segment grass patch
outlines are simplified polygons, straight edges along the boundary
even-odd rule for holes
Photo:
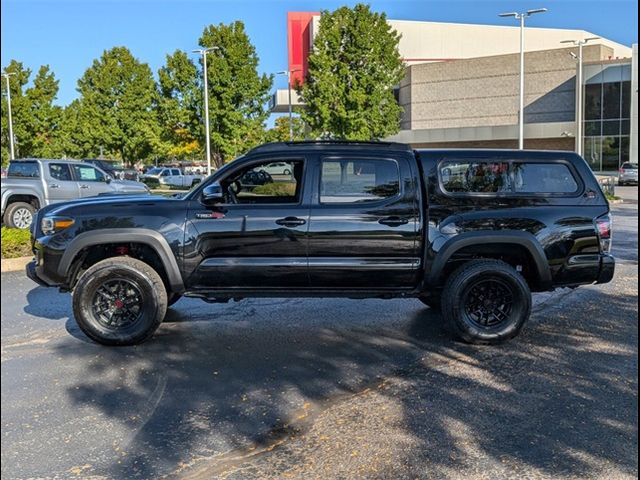
[[[30,240],[30,231],[27,229],[22,229],[2,227],[1,230],[1,254],[2,258],[14,258],[32,255]]]
[[[609,193],[606,192],[605,195],[608,201],[616,201],[621,200],[621,197],[617,196],[613,194]]]

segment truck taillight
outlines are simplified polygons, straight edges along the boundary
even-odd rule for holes
[[[608,253],[611,251],[612,231],[612,218],[610,214],[606,214],[596,219],[596,224],[600,241],[600,245],[602,253]]]

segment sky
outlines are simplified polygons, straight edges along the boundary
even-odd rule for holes
[[[127,46],[138,59],[148,63],[155,73],[163,65],[166,55],[178,49],[189,51],[197,47],[197,41],[206,25],[242,20],[260,58],[260,72],[273,73],[287,68],[286,15],[288,11],[311,11],[332,10],[343,5],[354,5],[355,1],[282,0],[278,1],[156,0],[2,0],[0,4],[1,14],[1,63],[3,68],[14,58],[35,72],[43,64],[48,64],[55,73],[60,87],[57,104],[66,105],[77,96],[76,83],[95,58],[113,46]],[[444,1],[414,0],[379,1],[370,0],[371,9],[386,12],[388,18],[395,19],[502,25],[515,25],[514,19],[497,17],[500,12],[546,7],[549,12],[531,18],[527,25],[540,27],[582,29],[629,46],[638,41],[638,1],[616,0],[518,0],[489,1],[451,0]],[[277,77],[274,87],[285,88],[286,78]]]

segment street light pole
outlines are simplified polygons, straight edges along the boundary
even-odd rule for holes
[[[525,18],[537,13],[543,13],[547,11],[546,7],[545,8],[535,9],[520,13],[516,12],[512,12],[499,14],[500,17],[513,17],[520,21],[520,51],[519,96],[519,149],[524,150],[524,80],[524,62],[525,40],[524,36],[525,30]]]
[[[301,70],[298,69],[294,70],[284,70],[275,74],[282,75],[287,75],[288,99],[288,103],[289,125],[289,138],[292,142],[294,138],[293,131],[293,125],[292,108],[291,85],[291,74]]]
[[[14,144],[14,140],[12,122],[11,100],[10,93],[10,86],[9,77],[16,74],[12,73],[5,72],[1,74],[6,78],[7,94],[8,116],[9,137],[10,149],[10,160],[15,160]]]
[[[201,54],[203,58],[203,70],[204,80],[203,84],[204,92],[205,128],[206,149],[207,169],[207,174],[211,176],[211,162],[210,139],[209,109],[208,104],[208,85],[207,62],[207,53],[215,50],[219,50],[219,47],[209,47],[211,48],[199,49],[194,50],[191,52]]]
[[[582,92],[583,86],[583,46],[590,41],[598,39],[601,37],[590,37],[580,40],[565,40],[560,43],[570,43],[578,47],[578,54],[577,58],[572,52],[572,56],[578,61],[578,69],[576,83],[577,110],[576,113],[576,141],[575,148],[578,155],[582,156],[583,148],[583,96]]]

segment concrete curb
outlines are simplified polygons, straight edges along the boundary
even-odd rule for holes
[[[33,256],[29,256],[25,257],[11,258],[5,259],[1,259],[1,273],[19,271],[24,271],[26,266],[33,258]]]

